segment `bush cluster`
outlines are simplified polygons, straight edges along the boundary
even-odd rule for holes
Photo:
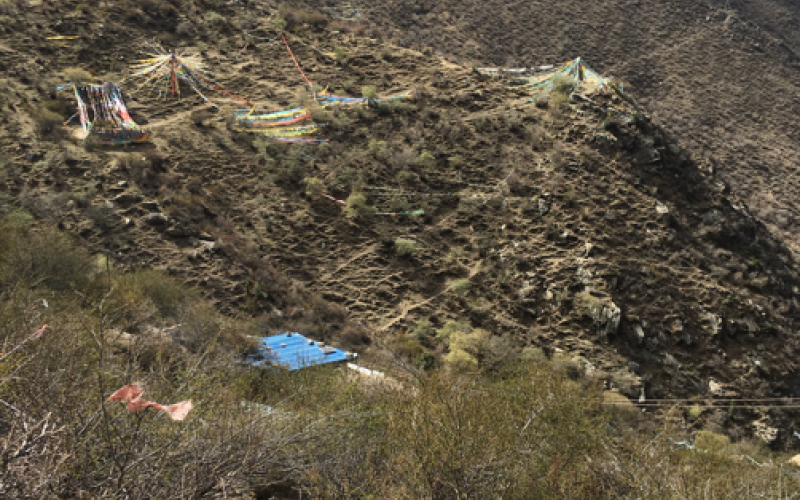
[[[24,212],[13,212],[0,222],[0,343],[0,430],[0,498],[208,498],[238,489],[258,490],[266,498],[279,494],[275,485],[304,498],[430,498],[460,500],[466,498],[559,499],[796,497],[800,492],[800,480],[774,464],[787,461],[761,446],[705,431],[696,435],[693,449],[679,449],[671,438],[690,441],[684,430],[667,425],[653,432],[626,398],[617,393],[604,393],[597,381],[582,374],[575,357],[566,364],[548,360],[539,348],[526,348],[519,357],[504,338],[459,322],[447,322],[435,335],[449,349],[443,370],[435,369],[435,356],[422,345],[431,341],[432,325],[426,320],[415,321],[408,334],[395,335],[391,347],[427,371],[387,371],[382,384],[342,367],[322,367],[291,372],[251,366],[243,362],[258,331],[252,322],[227,319],[177,279],[157,270],[121,271],[104,257],[93,256],[53,229],[39,226]],[[185,421],[175,423],[154,409],[133,413],[107,399],[113,391],[134,380],[144,385],[148,399],[168,403],[190,398],[195,406]],[[344,322],[345,310],[322,306],[321,299],[275,273],[273,283],[298,297],[325,322]],[[225,251],[246,261],[257,258],[241,250],[241,242],[229,241]],[[260,275],[263,292],[272,293],[267,277]],[[40,336],[32,335],[43,323],[51,327]],[[629,412],[611,412],[622,404],[629,404]]]

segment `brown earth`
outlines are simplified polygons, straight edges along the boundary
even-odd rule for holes
[[[110,151],[88,150],[68,139],[66,127],[45,135],[31,118],[44,102],[70,100],[53,91],[63,69],[74,66],[92,71],[98,78],[121,80],[126,61],[140,56],[143,43],[155,35],[167,46],[199,49],[229,90],[269,109],[308,98],[297,92],[303,80],[280,42],[262,43],[248,34],[271,39],[272,8],[218,3],[178,3],[180,16],[161,3],[64,3],[56,8],[43,3],[4,4],[9,18],[0,39],[3,86],[0,148],[5,158],[5,204],[23,207],[79,237],[96,251],[109,253],[118,265],[163,267],[196,285],[228,313],[262,315],[265,327],[293,329],[355,347],[366,342],[355,329],[347,329],[335,306],[320,306],[318,296],[345,307],[373,341],[388,342],[418,319],[427,318],[437,327],[455,318],[511,339],[517,347],[533,345],[586,358],[598,375],[636,398],[643,383],[647,397],[707,395],[712,377],[731,395],[750,397],[800,396],[795,388],[798,269],[789,240],[769,231],[750,201],[752,189],[773,188],[775,205],[791,190],[791,176],[777,164],[791,161],[791,127],[774,125],[795,105],[790,48],[764,44],[763,51],[784,57],[772,73],[752,72],[775,84],[733,97],[718,57],[711,71],[710,90],[701,96],[687,84],[680,92],[648,94],[674,68],[687,68],[686,78],[702,79],[698,59],[681,61],[681,51],[657,57],[632,39],[614,53],[619,68],[651,62],[634,81],[637,99],[648,101],[647,111],[620,97],[575,93],[569,103],[541,108],[508,90],[507,85],[440,58],[342,30],[347,24],[327,28],[296,25],[289,40],[311,81],[358,96],[363,85],[375,85],[382,96],[416,87],[421,98],[404,106],[316,114],[332,142],[323,146],[275,145],[229,129],[223,117],[237,102],[214,95],[224,111],[204,114],[200,98],[162,101],[143,94],[128,99],[133,118],[153,133],[152,145]],[[740,155],[710,117],[736,109],[785,87],[784,115],[759,100],[758,120],[743,117],[735,134],[758,130],[758,148],[775,178],[755,175],[722,160]],[[715,43],[713,34],[733,33],[731,57],[749,61],[741,35],[751,25],[727,14],[686,6],[699,20],[692,25],[671,20],[652,33],[682,30],[695,48]],[[361,190],[380,212],[424,208],[424,217],[347,215],[337,203],[305,194],[303,178],[321,178],[337,200]],[[612,72],[592,44],[581,28],[540,51],[563,59],[581,53],[598,68]],[[744,432],[754,413],[715,416],[719,423]],[[706,120],[685,128],[663,118],[670,108]],[[415,240],[417,251],[406,257],[394,251],[396,238]],[[423,168],[413,162],[423,149],[432,152],[435,164]],[[350,51],[345,63],[322,54],[336,46]],[[501,45],[527,40],[521,31],[506,31]],[[152,224],[145,218],[154,212],[166,215],[166,224]],[[76,42],[46,40],[57,34],[78,34]],[[403,196],[379,196],[373,188],[399,189]],[[790,413],[765,413],[784,424]],[[385,150],[369,146],[371,140],[386,141]],[[74,104],[64,104],[64,117],[74,113]],[[621,28],[603,41],[632,32]],[[726,92],[727,100],[714,101],[714,92]],[[530,8],[518,3],[517,14]]]

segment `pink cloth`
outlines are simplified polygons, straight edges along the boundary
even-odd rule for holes
[[[143,389],[135,382],[126,385],[116,391],[109,397],[109,401],[127,401],[126,409],[130,412],[138,412],[151,407],[157,410],[163,411],[168,414],[171,419],[177,421],[184,421],[193,407],[191,400],[184,401],[171,405],[166,406],[153,402],[142,399]]]
[[[41,328],[37,330],[32,334],[32,338],[34,339],[38,339],[42,337],[42,336],[49,327],[50,326],[46,324],[41,327]]]

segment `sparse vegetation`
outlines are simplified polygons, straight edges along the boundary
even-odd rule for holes
[[[81,68],[73,67],[67,67],[61,71],[63,77],[67,82],[72,83],[78,86],[88,84],[92,79],[91,74],[87,71]]]
[[[45,136],[50,134],[62,123],[63,119],[61,115],[46,108],[43,107],[38,109],[34,112],[33,117],[37,131],[40,135]]]
[[[395,251],[398,255],[403,256],[409,256],[415,253],[417,249],[417,241],[401,238],[395,239]]]
[[[471,289],[472,285],[468,279],[457,279],[452,282],[449,288],[451,292],[457,295],[462,295],[466,293]]]
[[[503,90],[512,78],[487,79],[476,56],[455,65],[413,52],[446,54],[460,26],[480,31],[471,12],[395,10],[393,16],[414,16],[402,32],[404,49],[380,44],[396,30],[375,26],[385,6],[379,3],[345,21],[347,4],[320,6],[338,20],[291,6],[259,2],[119,0],[115,16],[102,3],[59,9],[0,0],[8,90],[0,100],[5,153],[0,174],[0,380],[0,498],[229,498],[414,499],[795,498],[800,476],[783,471],[788,456],[747,440],[755,418],[782,430],[774,449],[793,441],[791,412],[709,407],[707,376],[722,375],[726,391],[755,399],[780,394],[795,346],[792,295],[799,284],[793,254],[758,219],[773,214],[788,235],[796,215],[768,192],[749,213],[741,199],[737,157],[772,167],[769,141],[738,137],[746,122],[775,123],[757,107],[715,119],[710,98],[685,118],[667,108],[664,91],[685,95],[684,82],[703,87],[688,64],[678,74],[636,75],[637,86],[658,92],[636,107],[632,97],[593,94],[583,82],[578,95],[565,79],[531,105]],[[118,49],[146,39],[167,47],[194,47],[227,90],[272,109],[306,106],[315,125],[324,144],[286,144],[234,128],[231,103],[213,112],[198,99],[165,101],[124,91],[133,115],[152,136],[151,145],[99,146],[98,138],[65,140],[60,122],[77,111],[68,92],[54,93],[54,84],[103,81],[128,71]],[[294,372],[251,366],[257,337],[290,330],[359,354],[354,363],[378,371],[369,379],[342,365]],[[107,400],[111,390],[138,379],[155,401],[193,400],[195,408],[185,422],[172,422],[152,409],[133,414]],[[527,64],[529,54],[563,53],[559,40],[544,41],[542,48],[466,41],[464,51],[497,51],[496,64]],[[369,98],[370,106],[319,106],[311,97],[320,86],[305,86],[274,28],[283,33],[303,73],[332,93]],[[696,406],[652,409],[636,403],[644,385],[651,398],[698,397]],[[760,92],[791,109],[792,95],[775,70]],[[689,120],[726,139],[730,155],[700,133],[694,145],[669,136],[697,129]],[[419,99],[377,103],[378,87],[388,93],[418,85]],[[653,148],[663,157],[660,165],[639,165],[637,151]],[[622,73],[646,60],[629,46],[633,59],[612,65]],[[692,34],[720,27],[720,16],[692,28]],[[629,25],[598,18],[610,36]],[[449,24],[441,45],[430,43],[441,21]],[[745,24],[732,17],[724,26],[736,38]],[[30,336],[45,321],[52,329],[40,339]],[[654,21],[650,35],[673,29]],[[209,88],[211,101],[232,103]],[[684,5],[695,21],[707,15]]]
[[[349,52],[343,48],[338,46],[336,46],[333,50],[333,55],[334,59],[340,62],[342,62],[346,59],[349,54]]]

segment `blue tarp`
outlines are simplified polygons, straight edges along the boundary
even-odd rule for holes
[[[258,365],[267,362],[277,365],[281,365],[291,371],[310,366],[345,361],[350,359],[345,351],[313,341],[297,333],[286,333],[278,335],[260,338],[262,345],[259,352],[264,358],[252,363]]]

